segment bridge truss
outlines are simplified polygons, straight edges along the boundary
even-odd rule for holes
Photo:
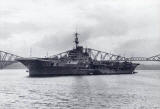
[[[109,61],[160,61],[160,54],[158,55],[157,55],[150,57],[129,57],[129,58],[118,55],[116,55],[114,54],[101,51],[89,48],[85,48],[84,51],[87,51],[90,57],[94,60]],[[54,57],[59,58],[64,57],[66,56],[67,58],[69,51],[65,51],[67,52],[63,52],[56,55],[50,56],[52,58],[56,58]]]
[[[158,55],[157,55],[150,57],[131,57],[127,58],[119,55],[116,55],[114,54],[101,51],[89,48],[85,48],[84,51],[84,52],[87,51],[89,55],[93,60],[98,61],[96,60],[105,61],[131,61],[129,62],[136,61],[159,61],[160,63],[160,54]],[[17,62],[17,61],[14,60],[17,58],[22,58],[22,57],[9,53],[4,51],[0,51],[0,69],[2,69],[9,65],[10,65]],[[64,57],[68,57],[69,51],[71,50],[68,50],[68,51],[60,53],[56,55],[51,56],[48,58],[59,58],[57,59]]]
[[[18,61],[15,61],[16,58],[20,58],[21,57],[10,53],[8,53],[4,51],[0,51],[0,69],[2,69],[9,65],[17,62]]]

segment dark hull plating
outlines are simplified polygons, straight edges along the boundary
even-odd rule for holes
[[[119,74],[132,74],[134,73],[133,70],[124,70],[126,71],[118,70],[118,71],[106,69],[104,70],[100,70],[96,69],[98,70],[92,69],[58,69],[60,70],[53,68],[44,68],[42,69],[29,69],[29,75],[30,77],[43,76],[57,76],[72,75],[104,75]]]
[[[125,69],[121,70],[120,69],[116,70],[118,69],[106,68],[101,69],[99,68],[94,69],[92,68],[84,68],[82,69],[78,67],[68,66],[46,66],[43,64],[48,62],[42,62],[38,60],[18,60],[22,63],[29,69],[29,76],[34,77],[43,76],[41,77],[46,76],[55,76],[72,75],[103,75],[120,74],[133,74],[135,69],[137,65],[136,64],[130,68],[129,69]]]

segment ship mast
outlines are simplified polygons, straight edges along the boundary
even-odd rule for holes
[[[77,49],[79,42],[78,36],[79,34],[77,32],[73,35],[75,35],[75,41],[74,41],[76,46],[76,50]]]

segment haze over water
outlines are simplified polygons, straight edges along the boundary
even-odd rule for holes
[[[129,75],[110,75],[88,76],[68,76],[54,77],[36,78],[32,78],[28,77],[28,73],[23,70],[0,70],[0,109],[59,109],[160,109],[160,71],[147,71],[139,70],[137,74]]]

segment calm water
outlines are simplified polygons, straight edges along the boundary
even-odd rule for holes
[[[28,73],[23,70],[0,70],[0,109],[59,109],[160,109],[160,71],[138,71],[139,73],[132,75],[112,75],[90,76],[75,76],[59,77],[37,78],[32,78],[28,77]]]

